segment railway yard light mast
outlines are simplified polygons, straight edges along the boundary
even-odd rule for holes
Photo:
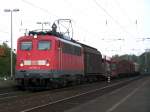
[[[13,41],[12,43],[13,39],[13,22],[12,24],[13,17],[12,17],[14,12],[18,12],[20,10],[18,9],[4,9],[4,12],[9,12],[11,15],[11,49],[10,53],[11,57],[11,77],[13,80]]]

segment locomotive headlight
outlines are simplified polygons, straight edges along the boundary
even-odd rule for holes
[[[49,66],[51,64],[47,63],[46,62],[46,66]]]
[[[20,63],[21,68],[23,65],[23,63]]]
[[[35,40],[37,37],[36,33],[34,36]]]
[[[20,66],[23,67],[24,65],[23,61],[21,61]]]

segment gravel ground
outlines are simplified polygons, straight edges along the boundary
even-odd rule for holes
[[[7,88],[15,86],[15,81],[13,80],[5,80],[7,81],[3,80],[0,80],[0,89],[3,88]]]

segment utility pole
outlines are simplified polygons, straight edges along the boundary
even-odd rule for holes
[[[11,29],[10,27],[11,31],[11,49],[10,53],[11,57],[10,56],[11,60],[11,77],[13,80],[13,22],[12,24],[13,18],[13,12],[18,12],[20,10],[18,9],[5,9],[4,12],[9,12],[11,15]]]

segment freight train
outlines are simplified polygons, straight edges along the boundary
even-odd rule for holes
[[[111,60],[111,77],[127,77],[132,76],[139,75],[139,64],[136,63],[128,60],[121,60],[117,59],[119,60]]]
[[[117,73],[117,67],[115,67],[116,62],[109,60],[109,61],[104,58],[102,58],[102,56],[101,52],[97,50],[97,49],[71,39],[70,40],[66,39],[62,33],[56,31],[56,26],[54,23],[52,27],[52,30],[43,31],[31,31],[26,35],[23,36],[18,39],[17,44],[17,51],[16,70],[15,79],[17,83],[18,87],[24,88],[25,87],[37,87],[52,88],[50,87],[56,88],[59,86],[63,87],[70,83],[74,82],[78,84],[79,84],[84,81],[92,82],[105,79],[108,75],[113,77],[118,75],[113,73]],[[129,74],[134,71],[134,67],[133,67],[127,71],[122,71],[124,72],[128,72]]]

